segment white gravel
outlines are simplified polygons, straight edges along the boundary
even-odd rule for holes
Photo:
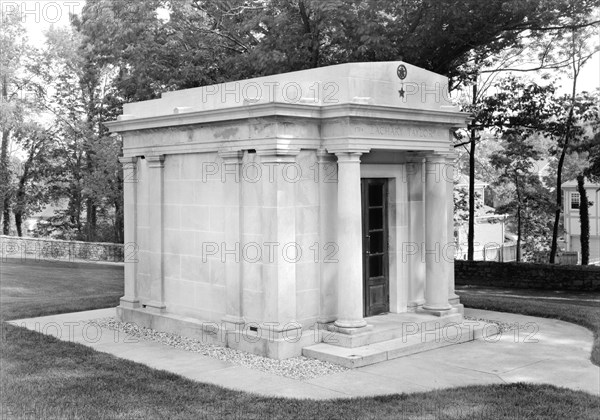
[[[119,331],[128,335],[128,340],[135,338],[146,341],[152,341],[180,349],[197,353],[236,365],[258,370],[297,380],[305,380],[345,371],[348,369],[331,363],[307,358],[302,356],[283,360],[272,359],[241,351],[216,345],[203,343],[199,340],[171,333],[159,332],[152,329],[138,326],[134,324],[121,322],[112,317],[88,321],[89,323],[100,327]]]
[[[513,330],[525,328],[525,326],[520,326],[518,322],[509,323],[497,320],[494,320],[483,318],[464,316],[464,319],[467,320],[481,321],[490,324],[495,324],[499,327],[499,332],[502,333]]]

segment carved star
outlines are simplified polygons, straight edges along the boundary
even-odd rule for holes
[[[405,92],[405,91],[402,86],[401,89],[398,91],[399,93],[400,98],[404,98]]]

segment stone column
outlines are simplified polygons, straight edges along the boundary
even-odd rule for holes
[[[123,214],[124,224],[124,249],[125,253],[124,270],[124,295],[120,300],[120,306],[126,308],[136,308],[140,306],[138,297],[137,278],[137,267],[136,252],[138,248],[137,241],[137,222],[136,218],[137,210],[137,185],[138,181],[137,174],[138,157],[120,157],[119,159],[123,168],[123,180],[124,202]]]
[[[338,196],[337,243],[339,248],[338,277],[338,317],[334,324],[338,327],[344,329],[365,327],[367,323],[363,318],[363,284],[362,261],[362,236],[361,193],[360,158],[363,152],[336,152],[338,167]]]
[[[225,197],[225,218],[226,222],[225,231],[225,242],[227,249],[241,249],[241,213],[242,209],[241,204],[242,181],[241,176],[242,151],[219,151],[219,155],[223,160],[223,167],[221,172],[226,175],[225,180],[229,186],[228,192]],[[226,315],[223,318],[223,322],[231,324],[244,324],[242,303],[241,262],[237,252],[235,257],[231,255],[226,255],[225,266],[226,306],[225,304]]]
[[[446,160],[444,156],[438,155],[428,155],[426,159],[425,190],[425,252],[426,274],[425,302],[423,309],[437,315],[441,315],[452,307],[448,302],[448,283],[451,264],[443,257],[448,231],[448,212],[446,180],[444,178],[444,167]]]
[[[447,225],[448,232],[446,242],[448,245],[442,255],[450,265],[448,277],[448,295],[449,303],[454,304],[459,304],[459,297],[455,292],[454,265],[454,255],[457,249],[453,242],[455,242],[454,235],[454,180],[456,176],[456,167],[457,154],[452,153],[447,155],[446,155],[444,172],[446,183],[446,192],[448,209],[447,213],[448,227]]]
[[[337,183],[335,178],[337,165],[335,155],[329,153],[324,149],[320,149],[316,151],[317,176],[314,182],[318,182],[319,192],[319,247],[322,251],[327,244],[333,244],[337,242],[335,221],[336,219],[336,207]],[[336,320],[337,308],[337,263],[323,262],[321,257],[319,260],[319,271],[320,305],[318,322],[322,324],[330,323]]]
[[[297,249],[296,236],[296,199],[295,195],[296,185],[295,175],[296,159],[299,149],[267,149],[257,151],[262,171],[262,212],[263,242],[262,268],[265,304],[264,313],[265,324],[276,334],[289,330],[301,328],[296,321],[297,308],[296,303],[296,262],[302,249]]]
[[[409,272],[408,277],[402,281],[408,282],[408,307],[417,310],[425,304],[426,265],[424,260],[422,248],[425,242],[425,158],[419,153],[408,153],[406,166],[408,197],[409,223],[408,232],[409,230],[408,239],[403,241],[402,258],[408,262]]]
[[[164,163],[165,155],[151,155],[146,157],[148,164],[148,195],[149,223],[150,227],[149,242],[150,264],[150,294],[151,300],[145,303],[146,309],[150,311],[159,313],[164,312],[166,307],[164,301],[165,292],[164,289],[163,231],[164,227],[163,212],[164,178]]]

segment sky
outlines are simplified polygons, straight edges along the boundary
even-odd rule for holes
[[[22,17],[31,43],[38,46],[42,45],[45,39],[43,34],[51,25],[60,26],[69,26],[69,13],[73,13],[80,14],[86,1],[83,0],[0,0],[0,9],[3,14],[11,11],[18,10],[22,13]],[[590,91],[600,87],[600,53],[596,53],[586,64],[582,70],[578,80],[578,91],[580,92],[585,90]],[[559,82],[562,86],[558,93],[566,93],[571,91],[572,81],[565,76]],[[600,34],[595,42],[600,45]]]

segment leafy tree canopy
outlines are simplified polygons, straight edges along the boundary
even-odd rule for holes
[[[469,78],[495,54],[509,47],[522,44],[525,38],[575,25],[586,25],[592,10],[600,5],[600,0],[395,0],[134,0],[126,1],[88,0],[81,18],[74,23],[84,36],[83,48],[94,67],[110,64],[119,66],[118,84],[124,101],[153,98],[161,91],[200,86],[212,83],[292,71],[347,62],[403,60],[423,68],[461,80]],[[169,18],[161,20],[156,13],[160,7],[169,11]]]

